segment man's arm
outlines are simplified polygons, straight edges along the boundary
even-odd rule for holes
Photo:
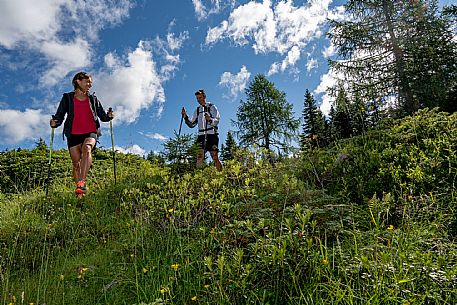
[[[195,110],[191,118],[189,120],[189,118],[186,114],[184,117],[185,122],[188,127],[192,128],[196,126],[198,122],[197,110]]]
[[[220,114],[216,106],[215,105],[211,105],[209,109],[210,115],[211,115],[211,119],[208,122],[209,125],[213,127],[217,127],[220,121]]]

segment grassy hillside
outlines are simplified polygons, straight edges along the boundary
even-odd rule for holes
[[[73,197],[69,160],[64,151],[56,153],[53,168],[53,179],[48,198],[44,194],[44,180],[30,178],[31,167],[43,167],[38,173],[46,173],[47,152],[26,152],[12,163],[10,152],[0,154],[0,175],[3,191],[0,195],[0,275],[2,304],[414,304],[452,304],[457,297],[457,265],[455,196],[457,116],[425,110],[400,121],[386,122],[384,127],[357,138],[341,141],[326,149],[310,151],[302,156],[271,165],[256,159],[255,153],[240,152],[236,160],[224,163],[224,171],[218,173],[211,167],[178,175],[171,172],[170,168],[135,157],[118,155],[118,183],[114,185],[111,160],[108,152],[98,151],[90,175],[88,196],[80,201]],[[12,175],[11,166],[22,170],[22,174]]]

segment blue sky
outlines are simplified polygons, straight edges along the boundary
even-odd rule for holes
[[[55,111],[63,93],[72,90],[71,79],[77,71],[87,71],[93,75],[93,89],[105,108],[112,107],[116,113],[114,124],[116,149],[141,154],[162,150],[164,142],[179,129],[180,111],[183,106],[190,112],[195,110],[197,103],[193,94],[198,89],[205,89],[208,100],[217,106],[221,114],[220,132],[221,144],[225,141],[227,132],[234,129],[230,121],[236,119],[236,111],[241,99],[245,99],[244,90],[256,74],[265,74],[294,106],[295,116],[299,118],[303,105],[303,96],[306,89],[314,93],[324,112],[328,111],[332,99],[325,94],[325,88],[334,82],[326,61],[336,54],[325,35],[328,28],[326,18],[344,18],[343,0],[278,1],[270,0],[245,1],[231,0],[112,1],[106,0],[79,1],[69,0],[0,0],[0,71],[2,78],[0,85],[0,150],[18,148],[33,148],[40,137],[49,142],[49,118]],[[104,135],[100,139],[100,146],[110,148],[109,124],[103,123]],[[57,128],[54,148],[66,148],[66,142],[61,138],[62,128]],[[195,133],[196,129],[190,129],[183,125],[183,133]],[[450,0],[439,2],[450,5]]]

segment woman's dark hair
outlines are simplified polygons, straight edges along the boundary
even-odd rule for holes
[[[74,87],[75,91],[78,87],[77,79],[78,80],[79,80],[91,78],[91,75],[85,72],[78,72],[73,78],[72,83]]]

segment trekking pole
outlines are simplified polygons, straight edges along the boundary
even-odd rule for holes
[[[51,127],[50,145],[49,152],[48,170],[47,180],[46,185],[46,198],[48,195],[49,184],[50,180],[51,166],[52,149],[53,145],[54,131],[55,128]]]
[[[178,135],[178,139],[180,136],[180,135],[182,127],[183,120],[184,116],[181,117],[181,118],[179,130]]]
[[[114,170],[114,178],[115,186],[117,181],[116,176],[116,162],[115,155],[114,142],[114,138],[113,129],[112,120],[110,120],[110,128],[111,136],[112,150],[112,154]],[[112,112],[112,108],[110,107],[108,111],[108,112]]]
[[[177,159],[178,163],[181,163],[181,141],[180,137],[184,116],[181,116],[180,124],[179,129],[177,140],[176,147],[176,151]]]
[[[206,159],[206,151],[207,135],[207,123],[206,116],[207,106],[204,106],[204,119],[205,123],[204,128],[204,145],[203,147],[205,158]],[[205,163],[206,161],[205,159]]]

